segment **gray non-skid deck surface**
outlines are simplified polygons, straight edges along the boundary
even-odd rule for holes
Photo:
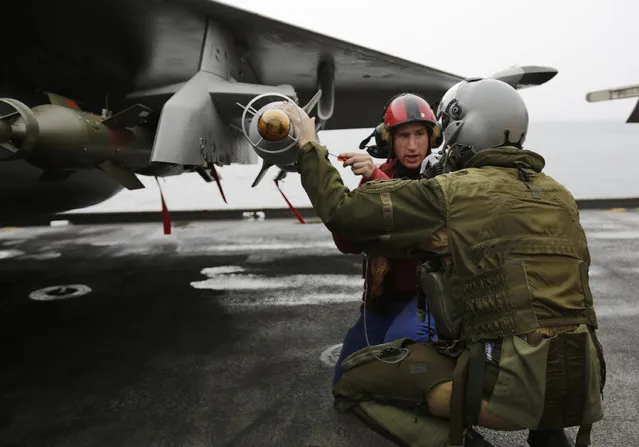
[[[343,255],[334,248],[328,231],[320,224],[299,225],[293,220],[200,222],[176,227],[172,236],[163,236],[160,223],[3,229],[0,233],[0,446],[330,446],[391,445],[354,419],[332,410],[330,353],[356,317],[361,290],[360,257]],[[600,335],[608,362],[608,380],[605,396],[606,419],[594,427],[594,446],[625,446],[639,443],[636,427],[639,414],[639,352],[636,347],[639,336],[639,213],[633,212],[582,211],[582,221],[589,238],[593,263],[590,274],[601,326]],[[28,298],[32,290],[60,284],[85,284],[93,290],[84,296],[60,301],[36,301]],[[525,433],[483,433],[497,446],[525,445]]]

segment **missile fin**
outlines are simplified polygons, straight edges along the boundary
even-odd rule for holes
[[[135,174],[135,173],[124,167],[107,160],[99,165],[99,168],[124,187],[130,190],[142,189],[144,186]]]

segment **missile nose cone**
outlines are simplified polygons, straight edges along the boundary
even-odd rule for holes
[[[275,141],[280,141],[289,135],[291,123],[289,118],[284,111],[277,109],[269,109],[260,116],[258,120],[258,131],[261,137],[268,141],[274,142]]]

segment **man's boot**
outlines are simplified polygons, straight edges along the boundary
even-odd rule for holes
[[[572,445],[569,441],[563,429],[559,429],[555,430],[530,430],[527,441],[530,447],[572,447]]]

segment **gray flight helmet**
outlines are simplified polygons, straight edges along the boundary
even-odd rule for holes
[[[437,116],[443,130],[445,147],[450,147],[447,163],[449,171],[463,168],[466,162],[476,153],[482,150],[502,146],[513,146],[522,148],[528,129],[529,116],[524,102],[517,90],[506,83],[495,79],[479,78],[472,78],[460,82],[449,89],[443,97],[438,108]]]
[[[436,119],[439,121],[442,132],[450,123],[450,116],[448,112],[451,103],[455,98],[458,87],[467,81],[460,81],[447,90],[440,101],[437,108],[436,115]]]

